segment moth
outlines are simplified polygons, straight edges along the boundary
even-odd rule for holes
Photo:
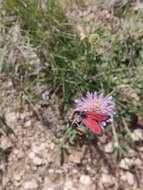
[[[105,122],[111,117],[108,115],[104,114],[92,111],[93,112],[89,111],[75,111],[72,116],[72,124],[70,124],[74,127],[78,127],[76,128],[80,127],[80,124],[82,124],[87,127],[90,131],[96,135],[101,136],[103,135],[103,131],[102,129],[101,122]]]

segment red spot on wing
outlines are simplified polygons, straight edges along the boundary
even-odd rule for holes
[[[83,124],[88,128],[94,133],[97,135],[100,135],[101,137],[102,133],[102,130],[100,126],[98,125],[96,121],[88,117],[86,118],[84,118],[81,123]]]
[[[90,118],[97,121],[101,121],[100,122],[108,120],[110,117],[110,116],[103,114],[95,112],[87,112],[89,111],[85,112],[87,118]]]

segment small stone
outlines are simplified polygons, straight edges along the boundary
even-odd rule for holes
[[[143,152],[143,146],[141,147],[137,147],[137,148],[139,152]]]
[[[142,166],[142,163],[141,159],[137,158],[134,160],[134,164],[138,167]]]
[[[119,167],[125,170],[129,170],[134,164],[133,160],[126,158],[125,158],[121,160],[119,164]]]
[[[5,136],[2,136],[0,140],[0,147],[4,150],[5,150],[9,149],[13,147],[13,145],[9,138]]]
[[[121,180],[126,181],[127,181],[129,185],[134,185],[134,183],[135,183],[133,174],[129,172],[125,172],[127,173],[121,175]]]
[[[136,153],[133,149],[129,148],[128,153],[128,157],[130,157],[131,158],[136,156]]]
[[[101,167],[101,173],[107,174],[108,176],[108,171],[106,167],[103,165]]]
[[[32,180],[25,182],[23,186],[24,188],[24,190],[34,190],[38,188],[38,184],[36,180],[34,179],[33,178]]]
[[[33,144],[32,147],[32,152],[36,153],[36,154],[40,153],[41,149],[41,147],[37,145]]]
[[[19,160],[23,158],[25,154],[24,151],[20,150],[19,150],[17,155],[16,158],[19,159]]]
[[[18,113],[13,112],[9,112],[9,111],[5,113],[5,118],[7,125],[11,127],[11,126],[15,126],[17,124],[18,114]]]
[[[34,152],[30,152],[28,156],[29,156],[29,157],[32,161],[34,165],[39,166],[43,165],[47,162],[41,158],[38,157]]]
[[[35,157],[36,156],[34,152],[30,152],[28,156],[29,156],[30,159],[34,159]]]
[[[81,163],[81,161],[83,154],[84,153],[76,151],[69,156],[69,161],[70,161],[77,164]]]
[[[111,176],[109,174],[105,174],[103,173],[100,179],[100,184],[104,185],[106,187],[110,187],[114,185],[115,183],[115,179]]]
[[[33,164],[36,164],[34,165],[39,166],[45,164],[44,160],[38,157],[35,157],[33,160]]]
[[[26,111],[22,113],[21,113],[19,117],[20,117],[21,120],[25,120],[31,116],[32,116],[32,112],[30,111]]]
[[[140,129],[135,129],[137,130],[133,130],[135,131],[131,134],[132,140],[136,142],[141,141],[143,140],[143,131]]]
[[[104,150],[106,153],[112,153],[113,151],[114,145],[113,147],[113,142],[109,142],[109,143],[105,145]]]
[[[26,140],[24,140],[23,143],[24,146],[28,148],[30,148],[30,142]]]
[[[56,181],[54,180],[52,180],[51,176],[48,176],[44,178],[43,185],[41,186],[43,186],[42,190],[52,190],[65,189],[63,188],[58,188],[61,187],[61,183],[63,182],[59,181],[57,183],[57,179]]]
[[[14,179],[19,182],[21,179],[24,173],[22,172],[18,173],[17,172],[14,176]]]
[[[73,187],[73,182],[71,180],[67,180],[64,185],[63,190],[75,190],[77,189]]]
[[[29,120],[25,122],[24,127],[25,128],[31,127],[32,125],[32,120]]]
[[[53,150],[54,150],[55,146],[55,144],[51,142],[50,145],[50,149]]]
[[[19,174],[17,175],[15,175],[14,178],[16,181],[20,181],[21,177]]]
[[[90,176],[86,175],[81,175],[80,179],[80,183],[84,185],[89,185],[91,183],[91,179]]]

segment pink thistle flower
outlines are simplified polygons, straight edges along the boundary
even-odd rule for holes
[[[105,122],[101,122],[102,127],[103,126],[107,125],[105,124],[112,121],[114,113],[114,105],[112,100],[112,96],[103,96],[103,94],[97,94],[97,92],[87,92],[85,97],[83,97],[80,99],[76,99],[75,102],[75,111],[90,111],[97,112],[102,114],[109,115],[110,117],[110,119]]]

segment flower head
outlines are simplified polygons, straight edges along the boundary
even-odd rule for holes
[[[112,101],[112,96],[103,96],[103,94],[97,94],[97,92],[87,92],[85,97],[83,97],[80,99],[76,99],[75,102],[75,111],[93,111],[103,114],[109,115],[112,120],[112,118],[114,113],[113,108],[114,110],[114,105]]]
[[[47,89],[46,91],[42,93],[42,99],[46,101],[47,100],[49,99],[49,91]]]

